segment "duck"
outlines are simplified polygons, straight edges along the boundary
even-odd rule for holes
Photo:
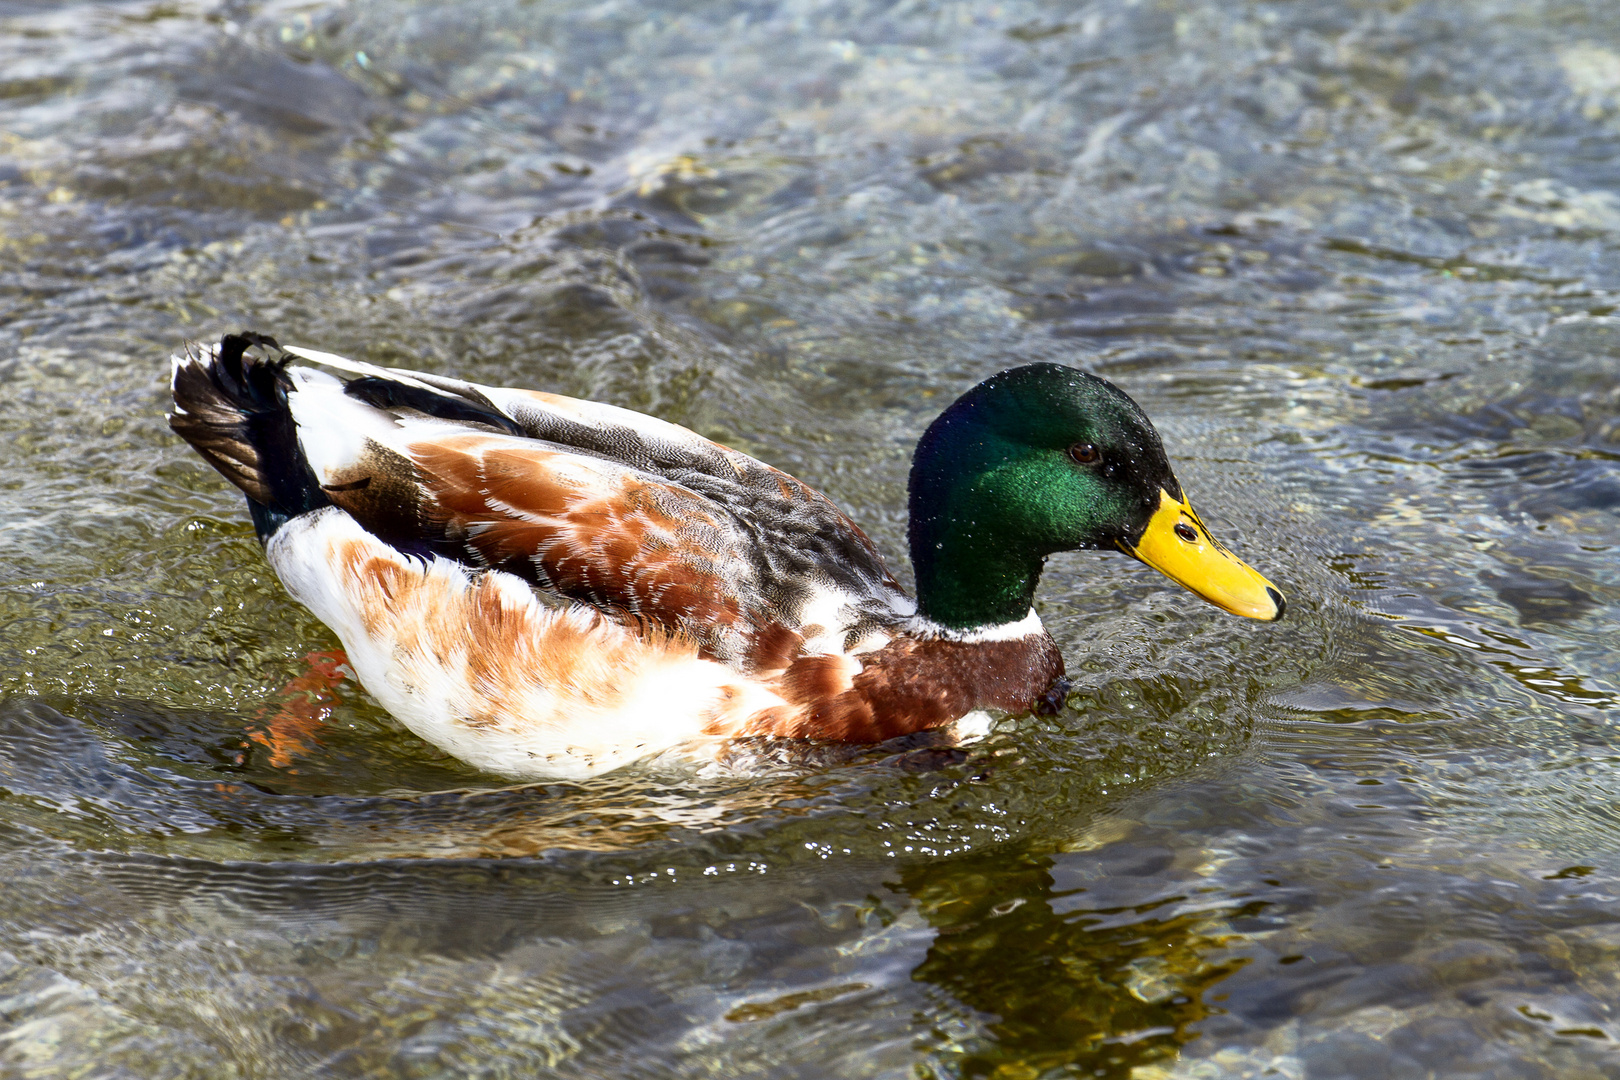
[[[751,738],[877,743],[1001,713],[1026,713],[1063,687],[1064,659],[1035,609],[1035,592],[1047,557],[1068,550],[1123,551],[1228,613],[1268,622],[1283,616],[1283,593],[1211,535],[1175,478],[1158,432],[1134,400],[1104,378],[1049,361],[1008,368],[968,389],[924,430],[910,466],[908,539],[917,595],[908,596],[864,531],[822,493],[768,464],[664,420],[612,405],[361,362],[243,331],[173,356],[171,429],[242,493],[267,561],[289,593],[337,635],[356,681],[410,732],[474,767],[517,781],[586,779],[677,748],[716,748]]]

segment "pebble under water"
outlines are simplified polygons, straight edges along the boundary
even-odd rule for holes
[[[0,2],[0,1078],[312,1077],[1234,1078],[1591,1078],[1620,1074],[1620,87],[1620,6],[1598,0],[1096,0],[1091,2],[374,0]],[[700,771],[656,760],[590,782],[512,787],[423,745],[332,670],[333,635],[287,599],[264,562],[239,496],[166,430],[168,354],[239,327],[363,359],[609,401],[682,423],[794,473],[850,511],[905,580],[905,476],[914,439],[953,396],[999,368],[1039,358],[1077,365],[1117,382],[1154,417],[1184,486],[1212,529],[1288,594],[1288,618],[1271,626],[1227,617],[1120,554],[1070,553],[1050,562],[1038,599],[1076,685],[1059,715],[1006,717],[961,762],[901,744],[837,753],[767,749],[752,769]]]

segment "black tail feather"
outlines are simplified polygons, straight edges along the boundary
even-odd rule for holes
[[[191,358],[175,366],[173,389],[176,411],[169,416],[170,426],[224,476],[245,493],[260,539],[266,539],[290,518],[330,504],[301,450],[286,396],[292,385],[284,371],[290,358],[269,335],[247,332],[225,336],[213,354]]]

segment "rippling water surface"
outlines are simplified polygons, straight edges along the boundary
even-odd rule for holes
[[[1260,1077],[1606,1077],[1620,1072],[1620,176],[1620,7],[1607,0],[1098,0],[1084,4],[899,2],[570,3],[498,1],[3,3],[0,35],[0,1076],[11,1077]],[[1060,716],[1009,718],[957,765],[889,745],[849,755],[781,755],[753,772],[702,777],[658,761],[589,783],[511,788],[427,748],[329,670],[333,636],[285,598],[264,564],[238,496],[165,429],[165,357],[185,340],[243,327],[358,357],[603,399],[686,424],[792,471],[845,505],[900,568],[910,444],[944,402],[1000,366],[1042,357],[1114,379],[1156,417],[1183,480],[1213,526],[1289,593],[1288,620],[1271,627],[1225,617],[1120,556],[1062,555],[1049,565],[1040,604],[1078,682]]]

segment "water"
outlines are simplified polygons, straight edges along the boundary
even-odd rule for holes
[[[1620,7],[1595,1],[1103,0],[1083,4],[434,2],[64,4],[0,2],[0,1067],[0,1077],[639,1077],[1596,1078],[1620,1073],[1620,329]],[[1155,417],[1188,491],[1213,528],[1289,594],[1288,620],[1270,627],[1225,617],[1118,555],[1054,558],[1039,601],[1078,685],[1060,716],[1009,718],[962,763],[903,746],[769,757],[752,772],[702,777],[658,761],[589,783],[508,788],[405,734],[356,687],[318,676],[334,637],[287,600],[263,563],[238,497],[165,430],[165,357],[185,340],[248,327],[348,355],[612,401],[681,422],[788,469],[830,494],[904,567],[904,479],[912,440],[953,394],[1010,362],[1056,358],[1116,380]],[[278,754],[271,730],[309,733]]]

